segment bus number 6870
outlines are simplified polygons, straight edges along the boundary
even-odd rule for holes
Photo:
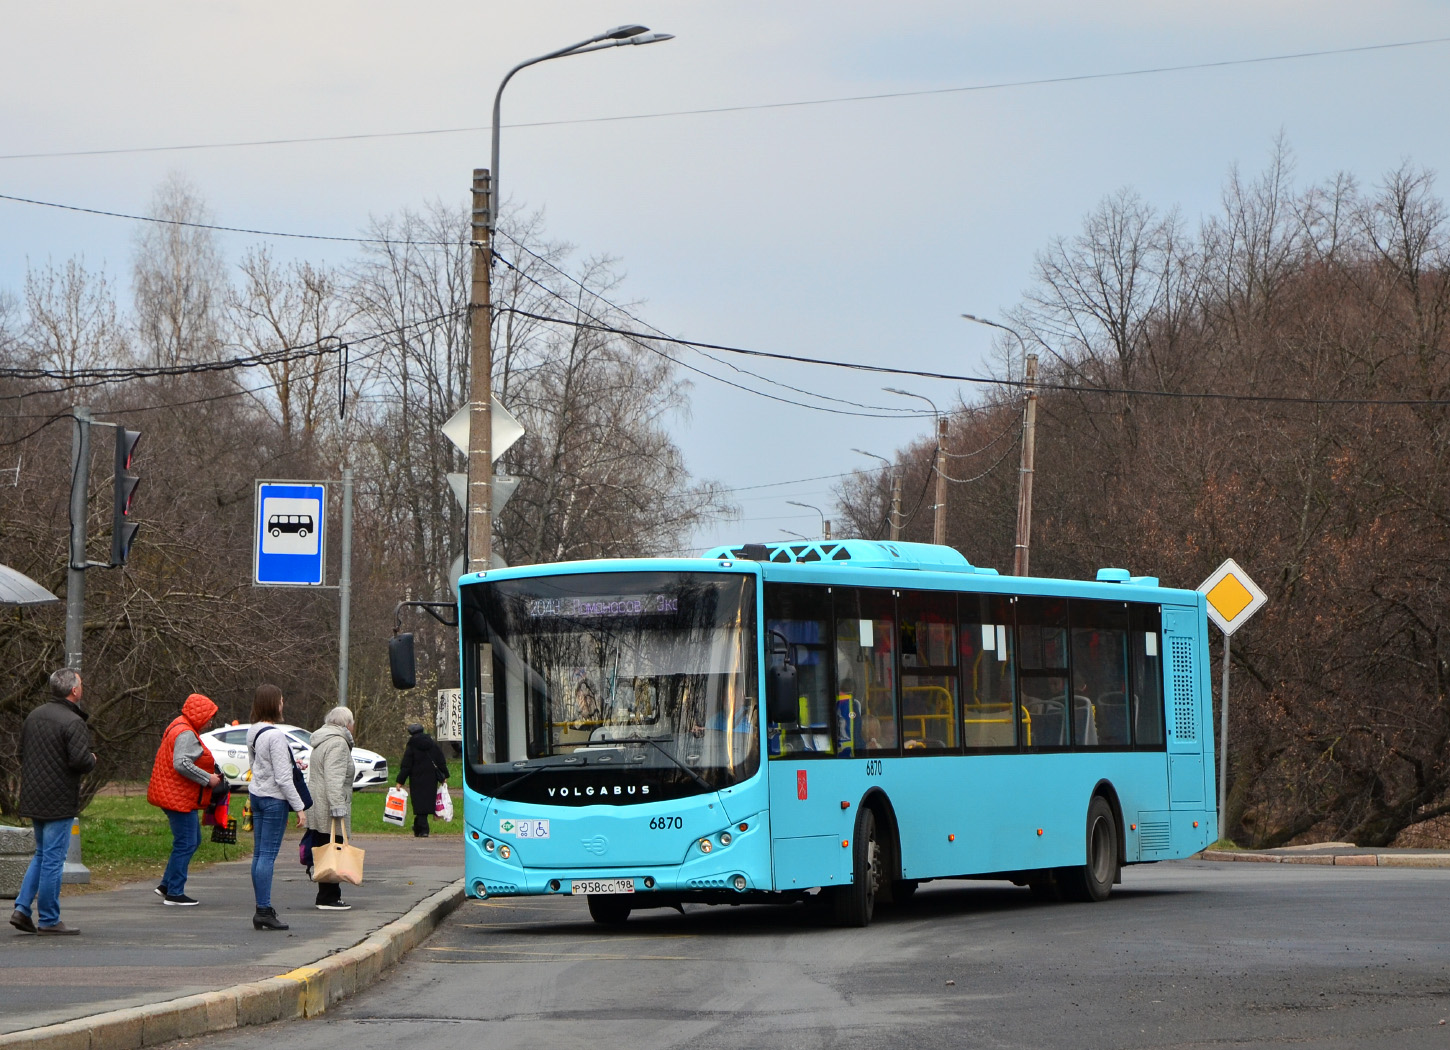
[[[649,822],[649,828],[652,830],[682,830],[683,826],[683,818],[680,816],[661,816],[652,818]]]

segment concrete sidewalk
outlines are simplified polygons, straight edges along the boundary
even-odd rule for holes
[[[30,1030],[86,1019],[100,1021],[95,1015],[146,1007],[239,986],[272,985],[278,977],[299,984],[303,1013],[321,1012],[327,1002],[363,985],[363,966],[351,970],[346,991],[336,984],[318,988],[319,963],[352,949],[371,977],[417,943],[461,898],[462,841],[457,837],[361,836],[352,841],[366,851],[364,885],[343,888],[350,912],[322,912],[313,907],[316,889],[297,862],[298,831],[290,827],[276,864],[272,897],[279,916],[292,927],[286,932],[255,931],[251,924],[254,907],[249,860],[219,864],[188,879],[187,893],[201,902],[197,907],[166,906],[154,892],[156,879],[91,894],[62,897],[62,921],[82,931],[78,937],[39,937],[0,927],[0,1047],[16,1041],[6,1034],[31,1033],[26,1045],[80,1045],[73,1040],[47,1043]],[[230,1009],[211,1009],[223,1022],[206,1030],[248,1022],[245,995]],[[160,1040],[145,1038],[126,1045],[148,1045]],[[323,998],[307,1007],[306,995]],[[162,1018],[154,1007],[142,1012]],[[166,1026],[152,1023],[157,1034]]]
[[[1450,868],[1450,852],[1418,849],[1362,848],[1349,843],[1328,842],[1263,850],[1206,850],[1197,856],[1205,860],[1227,862],[1302,864],[1329,866]]]

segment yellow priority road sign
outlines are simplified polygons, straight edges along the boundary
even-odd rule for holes
[[[1231,557],[1221,564],[1197,589],[1206,596],[1209,616],[1220,628],[1225,635],[1230,635],[1251,618],[1267,600],[1267,596]]]

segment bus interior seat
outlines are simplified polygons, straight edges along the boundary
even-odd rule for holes
[[[1077,742],[1090,746],[1096,745],[1099,741],[1096,723],[1092,701],[1086,696],[1078,694],[1073,697],[1074,722],[1075,738]]]
[[[1100,742],[1106,745],[1113,746],[1129,744],[1129,717],[1126,693],[1120,691],[1110,691],[1101,695],[1096,705],[1096,718]]]

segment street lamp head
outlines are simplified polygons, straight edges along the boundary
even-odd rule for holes
[[[609,39],[620,40],[649,32],[648,27],[637,25],[624,25],[605,31],[598,39]]]
[[[628,43],[636,45],[646,44],[666,41],[674,38],[674,34],[653,32],[628,40]]]

